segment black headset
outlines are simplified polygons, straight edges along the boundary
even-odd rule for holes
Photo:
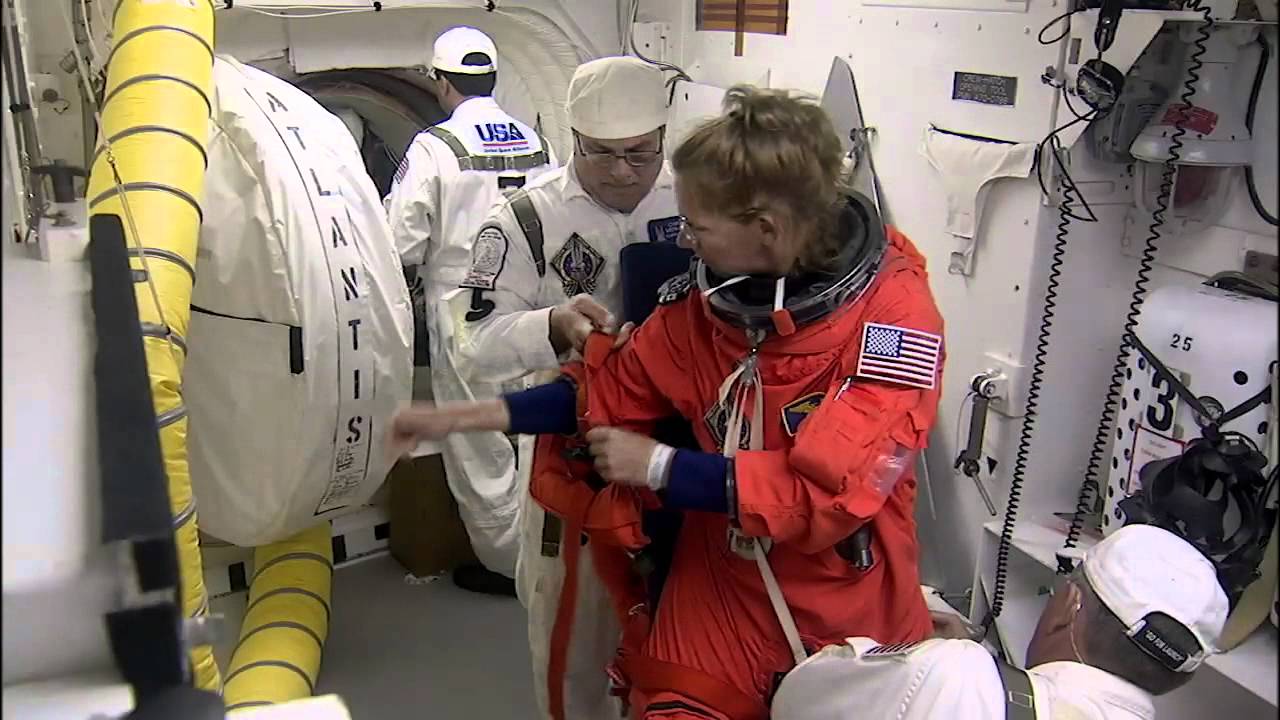
[[[1139,493],[1121,501],[1118,506],[1126,516],[1126,524],[1150,524],[1169,530],[1191,544],[1214,563],[1220,583],[1233,607],[1248,586],[1260,576],[1258,569],[1265,548],[1267,511],[1264,505],[1269,484],[1261,472],[1267,460],[1248,439],[1236,433],[1221,433],[1216,437],[1195,439],[1181,455],[1150,463],[1138,472],[1142,487]],[[1224,521],[1233,505],[1239,512],[1239,526],[1229,535],[1225,534]]]
[[[1260,576],[1258,570],[1274,518],[1267,505],[1275,487],[1276,472],[1263,476],[1268,460],[1250,437],[1220,428],[1264,403],[1272,390],[1269,385],[1237,407],[1227,410],[1210,398],[1198,398],[1132,333],[1128,340],[1160,376],[1195,410],[1202,428],[1201,437],[1192,441],[1181,455],[1145,464],[1139,472],[1141,491],[1117,504],[1127,524],[1150,524],[1166,529],[1187,541],[1213,562],[1232,608],[1249,585]],[[1233,505],[1238,513],[1238,528],[1228,536],[1224,523]]]
[[[1091,108],[1101,114],[1106,114],[1116,105],[1124,87],[1124,74],[1114,66],[1102,60],[1102,56],[1114,42],[1123,10],[1124,0],[1102,0],[1098,5],[1100,10],[1094,38],[1098,56],[1085,62],[1077,74],[1075,90],[1077,95]],[[1083,7],[1092,7],[1094,3],[1086,2]]]

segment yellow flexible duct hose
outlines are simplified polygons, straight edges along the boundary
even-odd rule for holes
[[[92,161],[88,193],[90,214],[116,214],[122,219],[135,275],[148,281],[136,283],[139,314],[145,338],[145,352],[169,487],[182,580],[181,597],[183,613],[191,618],[208,612],[187,457],[187,421],[181,395],[181,380],[200,221],[199,201],[203,192],[212,82],[213,8],[209,0],[158,2],[154,0],[120,0],[114,19],[115,46],[109,62],[101,121],[99,150]],[[221,682],[211,646],[200,646],[191,652],[195,682],[199,688],[217,690]]]
[[[229,711],[284,702],[313,695],[330,620],[329,598],[332,578],[332,551],[330,523],[324,522],[287,540],[255,548],[254,573],[239,641],[229,665],[224,688],[224,701]]]

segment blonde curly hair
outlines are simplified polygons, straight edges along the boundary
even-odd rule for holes
[[[682,184],[690,187],[704,206],[731,217],[744,218],[764,208],[780,214],[799,232],[810,235],[799,256],[797,271],[828,269],[839,252],[843,240],[835,236],[835,223],[846,187],[842,181],[843,147],[828,116],[813,98],[789,91],[738,85],[726,92],[722,115],[698,126],[675,150],[671,163]]]

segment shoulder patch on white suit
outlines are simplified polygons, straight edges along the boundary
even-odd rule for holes
[[[681,273],[681,274],[671,278],[662,284],[658,291],[657,301],[659,305],[667,305],[672,304],[684,298],[690,293],[691,287],[691,281],[688,273]]]
[[[470,271],[460,284],[460,287],[484,290],[493,290],[496,286],[496,281],[503,269],[508,248],[508,240],[501,228],[496,225],[487,225],[480,230],[475,240],[472,251],[472,265]]]
[[[401,183],[404,179],[407,173],[409,162],[408,152],[407,151],[401,159],[394,174],[394,182],[397,184]]]
[[[938,335],[901,326],[872,323],[865,323],[856,374],[860,378],[903,385],[931,390],[936,387],[941,358],[943,338]]]

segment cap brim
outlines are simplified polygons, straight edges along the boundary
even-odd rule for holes
[[[466,65],[447,63],[433,63],[433,68],[442,72],[447,72],[455,74],[474,75],[479,75],[490,74],[496,72],[496,64],[478,65]]]

